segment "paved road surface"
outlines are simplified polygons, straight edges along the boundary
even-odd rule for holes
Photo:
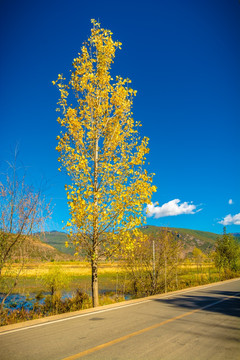
[[[38,323],[34,326],[21,328],[0,333],[0,360],[57,360],[94,359],[98,360],[117,359],[131,360],[135,359],[146,360],[150,359],[179,360],[236,360],[240,360],[240,279],[236,280],[185,291],[174,295],[160,296],[137,303],[124,303],[125,306],[104,309],[70,318],[66,318],[46,323]]]

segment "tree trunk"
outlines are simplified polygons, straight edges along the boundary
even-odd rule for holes
[[[98,290],[98,270],[97,261],[96,259],[92,259],[91,263],[92,269],[92,303],[93,307],[97,307],[99,305]]]
[[[98,242],[99,238],[98,229],[98,196],[97,198],[98,192],[98,138],[96,138],[94,156],[94,210],[93,231],[93,241],[91,265],[92,267],[92,303],[93,307],[97,307],[99,305],[98,290]]]

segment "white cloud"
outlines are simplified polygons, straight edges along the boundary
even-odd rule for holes
[[[240,225],[240,213],[237,214],[232,216],[231,214],[227,215],[223,220],[219,221],[219,223],[225,226],[228,225]]]
[[[202,210],[200,208],[198,211],[194,211],[196,210],[196,206],[191,203],[185,202],[184,201],[181,205],[179,199],[175,199],[166,203],[161,206],[156,206],[159,204],[157,203],[152,203],[148,205],[147,206],[146,211],[147,217],[151,217],[154,216],[154,218],[157,218],[169,216],[174,216],[184,214],[194,214],[197,212]]]
[[[231,204],[229,205],[233,204],[233,200],[231,199],[229,199],[228,204]]]

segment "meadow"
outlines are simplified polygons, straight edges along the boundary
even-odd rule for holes
[[[25,266],[19,277],[18,283],[13,292],[15,293],[26,295],[45,291],[42,279],[56,266],[60,268],[62,272],[67,279],[67,286],[61,290],[66,291],[73,291],[78,288],[89,294],[91,293],[91,269],[89,263],[77,261],[76,262],[68,261],[62,262],[47,262],[31,263],[25,264]],[[179,266],[177,279],[172,281],[169,285],[169,290],[181,289],[190,286],[194,286],[219,281],[220,279],[218,271],[212,263],[198,265],[188,262]],[[102,262],[99,266],[98,276],[99,278],[99,293],[108,293],[112,292],[121,294],[122,295],[132,295],[128,293],[128,273],[121,262]],[[20,270],[18,264],[13,264],[12,271],[12,275]]]
[[[66,291],[73,291],[78,288],[85,292],[90,294],[91,290],[91,269],[89,263],[77,261],[75,262],[69,261],[59,262],[47,262],[31,263],[25,264],[24,268],[19,277],[17,286],[15,287],[14,292],[25,295],[31,293],[36,293],[42,291],[46,291],[42,282],[42,280],[50,271],[57,266],[67,279],[67,286],[61,290]],[[107,263],[102,263],[99,268],[99,285],[100,291],[108,290],[112,291],[116,288],[115,284],[119,273],[122,273],[124,270],[120,268],[118,263],[113,264]],[[13,264],[10,277],[19,272],[19,264]]]

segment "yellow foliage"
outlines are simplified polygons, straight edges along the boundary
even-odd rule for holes
[[[60,92],[59,106],[62,114],[58,120],[63,129],[58,137],[58,145],[56,149],[60,154],[59,160],[72,180],[71,184],[66,186],[67,196],[71,218],[67,225],[77,248],[84,248],[91,259],[95,259],[96,254],[101,255],[101,250],[110,253],[117,250],[125,243],[131,249],[131,241],[128,236],[128,231],[140,225],[143,219],[143,209],[151,200],[152,193],[156,191],[156,187],[151,185],[153,174],[149,174],[143,169],[148,151],[148,138],[140,139],[137,128],[142,125],[133,119],[131,110],[134,96],[137,92],[130,87],[131,80],[117,76],[115,80],[111,79],[110,71],[117,49],[121,49],[121,42],[113,41],[111,31],[102,28],[98,22],[92,20],[91,36],[83,45],[79,54],[73,61],[73,67],[70,80],[66,83],[62,75],[58,75],[58,79],[53,83],[57,85]]]

